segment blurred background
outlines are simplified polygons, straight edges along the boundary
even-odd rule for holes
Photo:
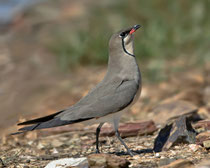
[[[101,80],[106,72],[106,68],[108,57],[108,41],[112,34],[123,28],[138,24],[143,26],[135,35],[135,54],[139,62],[143,77],[143,84],[142,101],[138,103],[131,111],[133,119],[142,119],[142,115],[138,111],[144,112],[148,111],[148,105],[153,99],[157,102],[178,90],[173,88],[174,81],[166,90],[165,84],[180,78],[181,81],[190,74],[202,74],[210,65],[210,1],[206,0],[199,1],[195,0],[179,0],[175,1],[159,0],[152,1],[134,0],[130,1],[122,0],[108,0],[104,1],[88,0],[0,0],[0,116],[0,131],[12,126],[20,119],[41,116],[55,112],[64,108],[74,103],[87,93],[89,89],[95,86],[95,84]],[[164,96],[159,96],[158,88],[164,90]],[[197,80],[200,80],[199,75],[197,75]],[[179,87],[184,83],[180,82]]]

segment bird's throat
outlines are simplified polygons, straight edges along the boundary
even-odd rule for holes
[[[135,57],[136,56],[132,53],[130,53],[132,52],[127,49],[126,48],[124,38],[122,38],[122,47],[125,53],[131,56]],[[132,50],[132,49],[131,48],[131,50]]]

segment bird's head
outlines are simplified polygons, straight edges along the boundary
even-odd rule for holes
[[[111,52],[113,52],[121,50],[122,51],[129,55],[134,56],[133,53],[133,35],[135,31],[141,27],[140,25],[135,25],[133,26],[122,30],[113,35],[112,36],[109,42],[110,53]]]

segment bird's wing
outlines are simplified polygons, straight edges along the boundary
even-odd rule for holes
[[[112,89],[109,93],[107,92],[103,96],[103,92],[98,94],[94,99],[92,99],[94,101],[89,101],[88,100],[89,104],[83,104],[75,106],[75,108],[68,109],[62,113],[59,114],[60,121],[61,120],[76,120],[80,119],[93,118],[102,117],[112,113],[117,112],[123,109],[129,105],[133,100],[135,96],[139,86],[138,85],[134,80],[123,80],[115,86],[115,89]],[[89,99],[91,99],[91,95],[90,97],[89,95]]]
[[[35,124],[27,127],[20,128],[19,131],[31,131],[37,129],[49,128],[75,123],[91,119],[105,116],[112,113],[117,112],[123,109],[129,105],[133,100],[137,92],[139,85],[133,80],[121,80],[121,82],[114,82],[116,84],[99,86],[100,87],[94,90],[87,95],[84,99],[74,106],[60,112],[44,117],[33,120],[27,121],[18,125]],[[22,132],[18,132],[13,134],[23,133]],[[107,87],[103,89],[101,87]]]

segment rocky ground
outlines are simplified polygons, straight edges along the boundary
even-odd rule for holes
[[[126,143],[135,153],[134,157],[127,155],[125,149],[114,135],[110,125],[106,125],[102,128],[100,140],[100,150],[106,155],[100,154],[94,155],[95,149],[95,133],[96,125],[85,127],[80,124],[71,126],[67,126],[31,132],[20,135],[10,136],[8,133],[15,130],[16,127],[6,129],[7,134],[1,138],[0,149],[1,166],[10,167],[44,167],[53,160],[64,158],[80,158],[85,157],[86,161],[82,167],[87,167],[88,163],[92,167],[166,167],[199,167],[203,164],[210,166],[209,161],[210,156],[209,152],[210,146],[210,108],[209,104],[210,100],[209,91],[210,85],[208,76],[209,74],[208,68],[201,71],[191,72],[185,72],[185,75],[179,76],[179,79],[173,77],[169,80],[158,84],[149,84],[143,88],[142,96],[140,100],[122,119],[123,124],[120,128],[120,132]],[[161,128],[165,126],[172,119],[185,115],[192,116],[201,118],[201,121],[192,122],[193,127],[197,133],[195,142],[191,144],[178,141],[167,150],[159,152],[153,152],[154,142]],[[101,77],[92,76],[86,83],[97,83]],[[103,76],[104,70],[98,72]],[[85,90],[83,94],[87,93]],[[44,115],[40,113],[39,116]],[[50,113],[49,110],[46,114]]]
[[[121,135],[126,143],[135,153],[134,157],[127,155],[125,149],[114,135],[113,131],[108,124],[102,128],[100,139],[100,149],[103,154],[95,154],[95,131],[97,125],[86,127],[80,124],[30,132],[19,135],[11,136],[10,133],[17,131],[18,127],[16,126],[17,120],[22,121],[50,114],[67,107],[75,103],[100,81],[106,73],[106,68],[102,66],[94,67],[83,67],[79,66],[75,69],[67,73],[62,72],[58,70],[56,57],[47,49],[42,46],[50,39],[49,28],[53,28],[57,24],[68,29],[73,25],[73,18],[79,26],[82,22],[76,21],[82,16],[86,16],[90,11],[86,9],[99,1],[92,0],[92,3],[80,1],[66,1],[60,5],[56,5],[58,1],[52,6],[47,4],[43,7],[36,9],[45,15],[33,15],[25,18],[20,13],[11,26],[12,33],[6,34],[7,28],[1,33],[0,42],[0,131],[0,167],[23,168],[44,167],[48,164],[59,159],[69,158],[71,163],[69,167],[73,167],[72,162],[79,158],[77,167],[107,167],[111,168],[126,167],[169,167],[177,168],[180,167],[210,167],[210,63],[208,62],[201,67],[193,67],[188,65],[192,56],[168,60],[164,60],[164,64],[159,65],[164,72],[164,80],[156,83],[150,83],[144,68],[144,63],[140,64],[143,80],[143,86],[140,100],[122,117],[120,131]],[[178,118],[185,115],[190,118],[193,127],[197,133],[196,138],[191,143],[187,143],[182,140],[175,141],[168,149],[157,152],[153,150],[155,139],[164,126],[173,122]],[[159,79],[161,75],[159,71],[152,71],[152,77]],[[57,164],[57,167],[65,162],[69,161],[68,159]],[[181,130],[186,133],[188,128]],[[63,12],[58,12],[58,6]],[[53,9],[55,13],[50,17]],[[111,19],[118,19],[118,17],[111,17]],[[203,120],[197,122],[198,118]],[[174,132],[170,132],[170,137]],[[52,168],[51,165],[46,168]]]
[[[94,158],[97,156],[92,155],[95,151],[95,136],[93,127],[83,128],[77,131],[69,130],[70,132],[64,132],[68,130],[66,126],[63,133],[58,133],[58,130],[54,130],[48,135],[44,132],[28,133],[23,135],[4,137],[1,141],[1,151],[0,153],[3,164],[7,167],[45,167],[50,161],[62,158],[79,158],[88,156]],[[172,147],[167,151],[157,152],[153,152],[154,140],[158,132],[153,129],[152,134],[150,130],[150,135],[144,134],[150,129],[145,129],[143,135],[141,135],[142,130],[137,130],[137,135],[135,136],[125,138],[124,140],[132,150],[136,153],[134,157],[127,155],[125,150],[115,136],[103,136],[110,128],[105,126],[105,128],[100,139],[101,147],[100,145],[101,152],[107,154],[106,157],[112,158],[114,154],[125,160],[125,159],[130,162],[129,167],[159,167],[167,165],[177,160],[183,159],[183,164],[187,161],[191,161],[193,165],[198,165],[204,160],[209,159],[209,144],[205,146],[203,142],[209,143],[210,139],[210,135],[209,132],[202,133],[198,135],[196,144],[189,144],[179,143]],[[98,154],[99,160],[105,157],[104,155]],[[117,162],[120,158],[115,158],[117,159],[111,162]],[[205,140],[201,138],[203,133]],[[79,128],[76,126],[75,130]],[[209,120],[207,124],[210,124]],[[106,166],[105,162],[103,166]]]

